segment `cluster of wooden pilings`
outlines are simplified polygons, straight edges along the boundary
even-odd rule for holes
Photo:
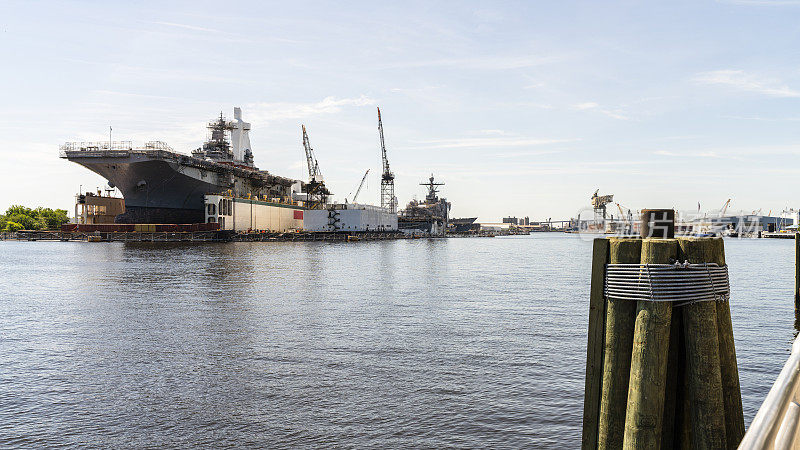
[[[729,301],[703,301],[681,305],[666,301],[637,301],[604,298],[605,264],[665,264],[677,260],[692,263],[714,263],[725,266],[724,244],[721,238],[601,238],[594,241],[582,443],[582,449],[659,449],[683,448],[736,449],[745,432],[738,373],[729,305]]]

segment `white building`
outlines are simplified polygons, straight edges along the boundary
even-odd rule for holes
[[[304,214],[304,228],[308,231],[398,231],[398,220],[397,215],[392,213],[389,209],[371,205],[350,203],[348,204],[338,204],[330,205],[327,209],[313,210],[306,210]]]

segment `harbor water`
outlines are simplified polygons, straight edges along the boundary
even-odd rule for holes
[[[576,448],[580,445],[591,251],[591,241],[571,235],[550,233],[485,239],[449,239],[332,243],[126,244],[120,243],[0,242],[3,271],[0,282],[0,447],[84,446],[121,448],[176,446],[307,447],[497,447]],[[731,303],[746,423],[750,422],[785,361],[796,333],[793,296],[794,242],[790,240],[729,240],[726,246],[732,289]]]

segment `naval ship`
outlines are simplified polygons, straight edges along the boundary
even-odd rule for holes
[[[436,236],[443,236],[447,230],[451,205],[446,199],[438,196],[438,186],[444,185],[444,183],[436,182],[432,173],[428,183],[420,183],[421,186],[426,186],[428,190],[424,203],[416,200],[409,202],[406,208],[400,211],[398,221],[398,228],[407,233],[417,233],[428,234]]]
[[[222,114],[208,124],[209,137],[201,147],[191,152],[191,156],[179,153],[162,141],[152,141],[136,148],[129,141],[113,142],[70,142],[60,146],[60,157],[82,165],[107,179],[109,186],[119,188],[124,198],[125,212],[115,218],[117,223],[198,223],[204,221],[204,195],[225,193],[238,197],[266,197],[272,201],[285,201],[291,198],[293,191],[299,192],[304,185],[298,180],[274,175],[255,166],[249,138],[250,124],[242,120],[241,108],[234,109],[234,120],[228,122]]]

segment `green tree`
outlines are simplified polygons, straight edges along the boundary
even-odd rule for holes
[[[33,209],[25,207],[21,205],[13,205],[8,208],[6,212],[6,216],[19,215],[34,216],[35,212]]]
[[[37,221],[41,226],[42,228],[51,229],[59,228],[64,223],[68,222],[67,211],[60,209],[53,210],[53,209],[40,207],[36,209]]]
[[[29,230],[36,229],[36,225],[37,223],[34,217],[28,215],[16,213],[8,215],[7,220],[21,226],[25,229]]]
[[[35,209],[28,208],[20,205],[13,205],[6,210],[6,215],[0,223],[0,229],[6,229],[6,222],[13,222],[24,229],[42,230],[43,229],[57,229],[64,223],[68,222],[67,210],[59,209],[54,210],[50,208],[39,207]]]
[[[14,232],[20,230],[24,228],[21,224],[13,222],[14,221],[7,221],[3,231],[12,232]]]

